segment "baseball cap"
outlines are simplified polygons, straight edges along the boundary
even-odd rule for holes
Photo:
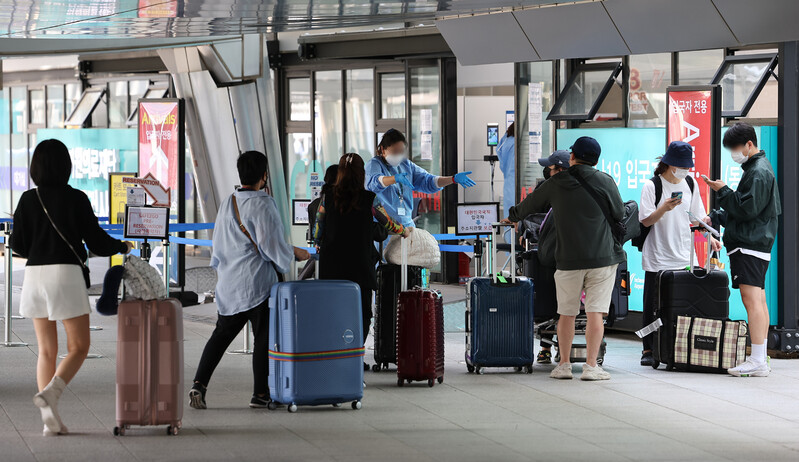
[[[601,153],[601,148],[596,139],[586,136],[582,136],[576,140],[570,149],[577,159],[592,163],[597,163]]]
[[[551,155],[546,158],[542,158],[538,160],[539,164],[544,167],[555,165],[565,168],[569,168],[570,164],[570,152],[566,150],[555,150]]]

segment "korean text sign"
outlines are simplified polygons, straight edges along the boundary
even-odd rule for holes
[[[457,209],[457,235],[487,235],[492,233],[492,224],[499,221],[499,203],[476,203],[458,204]]]

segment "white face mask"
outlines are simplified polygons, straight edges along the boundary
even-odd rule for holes
[[[685,179],[690,171],[687,169],[675,168],[672,172],[672,173],[676,179],[681,180]]]
[[[405,155],[403,154],[386,154],[385,158],[387,162],[390,166],[395,167],[399,166],[403,161],[405,159]]]
[[[745,155],[744,155],[742,151],[734,151],[736,152],[731,152],[731,156],[733,161],[739,164],[742,164],[749,158]]]

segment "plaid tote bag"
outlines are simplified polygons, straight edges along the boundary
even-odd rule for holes
[[[744,321],[717,320],[697,317],[678,316],[675,339],[675,367],[680,370],[702,372],[726,373],[727,369],[737,366],[745,360],[747,325]]]

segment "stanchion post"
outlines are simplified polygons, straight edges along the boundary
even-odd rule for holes
[[[251,331],[250,322],[248,321],[245,326],[244,335],[244,344],[242,349],[228,351],[228,354],[235,355],[253,355],[253,350],[251,346]]]
[[[167,296],[169,295],[170,285],[170,246],[168,238],[162,241],[163,271],[163,275],[164,283],[167,292]]]
[[[5,305],[4,341],[0,346],[9,347],[20,347],[27,346],[27,343],[21,342],[15,342],[11,341],[12,333],[12,303],[13,299],[12,286],[12,282],[13,260],[12,251],[9,244],[11,232],[11,222],[6,222],[1,224],[3,233],[5,239],[4,262]]]

